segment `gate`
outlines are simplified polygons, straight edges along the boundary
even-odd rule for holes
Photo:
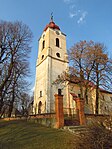
[[[78,114],[79,116],[78,111],[76,108],[65,108],[63,109],[64,111],[64,125],[67,126],[75,126],[80,125],[79,117]]]

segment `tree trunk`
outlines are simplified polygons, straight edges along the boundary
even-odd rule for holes
[[[88,87],[86,85],[85,92],[84,98],[86,102],[87,105],[88,103]]]
[[[15,86],[13,86],[12,96],[12,100],[10,102],[8,114],[8,117],[12,117],[11,116],[13,110],[13,106],[15,97],[15,91],[14,93],[15,89],[14,91],[15,87],[14,89]]]
[[[99,77],[98,66],[98,62],[96,65],[96,105],[95,114],[99,114]]]
[[[5,106],[4,109],[3,107],[0,115],[0,117],[1,119],[4,114],[5,114],[6,108]]]
[[[13,109],[13,103],[12,100],[9,106],[8,117],[12,117],[11,116]]]
[[[83,94],[84,92],[83,87],[84,75],[82,68],[80,68],[80,98],[84,98]]]
[[[4,106],[2,95],[2,91],[0,91],[0,99],[1,97],[0,102],[0,115],[1,115],[3,104]]]
[[[99,87],[97,85],[96,92],[96,109],[95,113],[98,114],[99,114]]]

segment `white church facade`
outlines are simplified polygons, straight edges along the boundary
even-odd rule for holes
[[[51,113],[55,112],[55,99],[54,95],[58,93],[58,87],[54,85],[53,84],[53,83],[62,72],[67,70],[68,68],[68,57],[66,47],[66,36],[55,23],[54,24],[52,17],[50,23],[46,26],[39,40],[38,56],[36,66],[36,73],[35,84],[34,97],[33,112],[34,114],[47,113]],[[80,90],[78,84],[74,82],[71,82],[67,81],[65,86],[62,91],[63,96],[64,94],[63,101],[63,108],[65,112],[65,113],[74,114],[76,113],[76,103],[74,100],[74,94],[78,96],[80,94]],[[99,114],[109,114],[112,108],[112,93],[104,90],[100,90]],[[89,93],[87,103],[85,100],[85,112],[87,113],[94,114],[95,112],[95,88],[91,87]]]
[[[54,104],[54,94],[58,93],[57,92],[57,88],[51,84],[55,81],[58,75],[62,74],[61,73],[67,69],[68,65],[68,61],[66,47],[66,36],[55,23],[54,23],[52,19],[51,21],[45,28],[39,40],[38,59],[37,58],[36,71],[35,92],[34,93],[34,111],[37,113],[47,113],[54,112],[55,109]]]

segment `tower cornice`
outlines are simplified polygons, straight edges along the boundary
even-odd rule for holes
[[[68,63],[70,63],[68,61],[59,59],[50,55],[47,55],[41,62],[36,65],[36,67],[40,65],[42,62],[43,64],[43,60],[44,61],[49,57],[55,60],[57,60],[61,62]]]

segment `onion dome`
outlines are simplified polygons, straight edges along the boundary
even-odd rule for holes
[[[48,27],[54,29],[60,30],[59,26],[57,26],[53,21],[51,22],[47,25],[46,26],[44,30],[45,31],[46,31]]]
[[[51,20],[49,24],[48,23],[44,29],[44,31],[46,31],[48,27],[54,29],[60,30],[59,26],[56,25],[53,21],[53,16],[51,16]]]

